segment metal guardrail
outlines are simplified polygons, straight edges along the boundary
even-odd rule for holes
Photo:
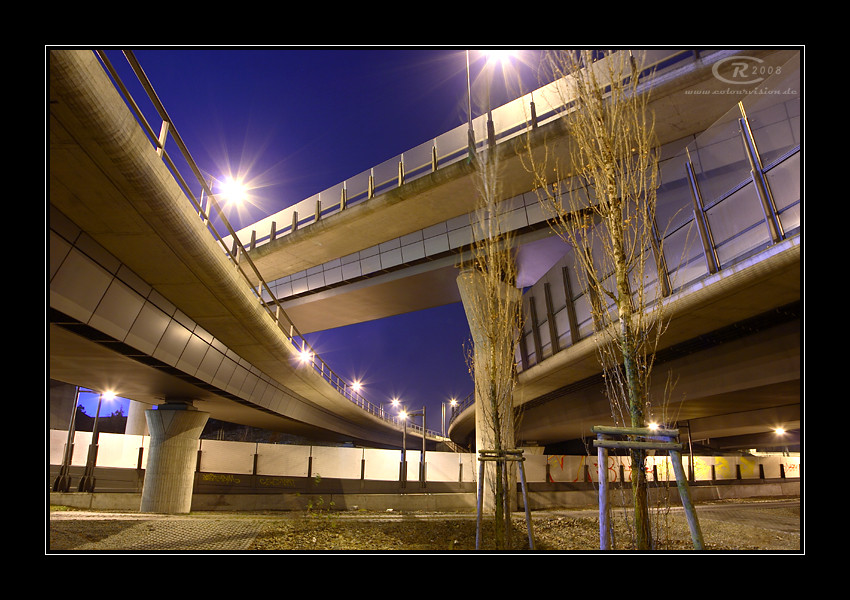
[[[123,51],[124,55],[162,121],[160,133],[156,134],[104,51],[96,49],[96,53],[127,104],[151,141],[157,153],[167,165],[206,227],[224,251],[275,323],[300,355],[302,364],[308,365],[344,397],[365,411],[400,427],[400,418],[386,415],[383,407],[370,402],[355,390],[354,386],[338,375],[311,347],[289,318],[250,258],[246,249],[240,242],[210,187],[169,117],[165,108],[132,51]],[[201,188],[200,198],[197,197],[164,147],[169,136],[177,144],[179,151]],[[211,212],[219,218],[234,242],[231,248],[212,224]],[[255,287],[247,275],[250,270],[260,283]],[[427,434],[441,439],[441,434],[427,429]],[[422,430],[410,424],[412,430]],[[264,300],[264,292],[270,300]]]

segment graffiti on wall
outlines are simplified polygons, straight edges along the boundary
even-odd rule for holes
[[[701,480],[772,477],[780,477],[780,464],[785,477],[800,477],[800,456],[695,456],[693,460],[694,480]],[[547,455],[547,481],[551,483],[562,482],[571,482],[598,481],[598,460],[597,456]],[[668,481],[676,480],[671,457],[667,456],[647,456],[644,467],[649,480]],[[625,456],[608,456],[606,469],[609,482],[630,482],[632,478],[632,467],[630,458]],[[688,472],[690,456],[682,456],[683,469]]]

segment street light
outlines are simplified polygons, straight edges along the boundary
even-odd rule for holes
[[[240,180],[227,177],[227,179],[220,184],[222,196],[230,203],[241,205],[247,196],[247,188]]]
[[[484,51],[485,63],[484,69],[486,76],[487,114],[487,138],[489,146],[492,149],[495,145],[495,134],[490,95],[493,72],[496,64],[507,62],[517,53],[511,50],[488,50]],[[466,50],[467,93],[468,115],[468,152],[471,161],[475,153],[475,139],[472,121],[471,79],[469,50]]]
[[[217,233],[217,228],[213,222],[214,218],[211,212],[215,209],[216,216],[225,226],[229,227],[227,218],[225,213],[228,206],[235,205],[238,211],[245,202],[250,202],[250,192],[254,186],[243,182],[243,177],[226,176],[223,178],[203,171],[203,187],[200,198],[199,209],[205,220],[205,225],[212,227]],[[209,192],[205,200],[205,192]],[[223,201],[219,203],[219,197]]]
[[[312,361],[313,357],[313,353],[307,346],[305,340],[302,340],[302,347],[298,354],[299,361],[303,364],[305,364]]]
[[[78,485],[78,491],[93,493],[95,485],[95,478],[93,474],[93,470],[96,464],[98,449],[99,432],[98,428],[99,424],[99,416],[101,405],[103,400],[112,401],[115,397],[115,393],[111,391],[103,392],[99,395],[92,435],[84,474]]]
[[[488,59],[493,59],[494,62],[500,63],[509,61],[509,59],[516,55],[516,51],[510,50],[501,49],[499,50],[487,50],[486,53]]]
[[[456,398],[452,397],[448,403],[445,402],[441,403],[442,417],[442,434],[445,438],[447,434],[446,409],[446,404],[450,405],[453,413],[458,403]]]

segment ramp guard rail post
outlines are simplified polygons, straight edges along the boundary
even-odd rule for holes
[[[605,550],[610,549],[611,541],[610,512],[608,502],[607,449],[616,449],[665,450],[669,452],[679,491],[695,550],[703,550],[703,537],[690,495],[688,483],[682,464],[681,454],[682,445],[678,441],[679,429],[630,428],[595,426],[590,429],[598,437],[592,444],[597,447],[598,455],[600,549]],[[610,439],[613,437],[625,437],[630,439]],[[649,441],[642,441],[634,438],[641,438]]]
[[[534,549],[533,537],[525,474],[523,464],[525,460],[522,449],[510,449],[502,451],[486,450],[479,451],[478,489],[477,500],[476,547],[478,551],[480,544],[480,538],[483,500],[484,484],[484,470],[485,462],[497,462],[497,468],[501,468],[503,481],[507,483],[507,462],[512,461],[518,463],[522,490],[525,516],[529,546],[530,550]],[[508,494],[504,493],[503,499],[506,522],[510,523],[510,516],[508,500]]]

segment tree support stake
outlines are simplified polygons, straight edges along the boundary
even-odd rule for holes
[[[523,464],[525,460],[522,449],[510,449],[498,452],[493,450],[480,450],[478,458],[479,464],[478,477],[477,512],[476,535],[476,550],[480,548],[480,540],[484,486],[484,470],[485,462],[498,462],[497,467],[502,469],[502,479],[507,487],[507,462],[517,462],[519,469],[528,539],[529,549],[534,550],[534,545],[525,474]],[[508,523],[510,516],[508,497],[508,491],[503,496],[504,511]]]
[[[608,500],[607,452],[608,448],[623,449],[650,449],[665,450],[669,453],[676,480],[680,498],[683,506],[695,549],[700,550],[704,548],[702,535],[695,509],[690,496],[688,481],[683,468],[681,455],[682,445],[678,442],[679,430],[673,429],[627,428],[595,426],[591,428],[592,432],[598,434],[594,444],[598,452],[599,510],[600,528],[600,547],[603,551],[611,548],[610,510]],[[631,438],[624,440],[610,439],[617,436]],[[649,441],[639,441],[633,438],[643,438]]]

